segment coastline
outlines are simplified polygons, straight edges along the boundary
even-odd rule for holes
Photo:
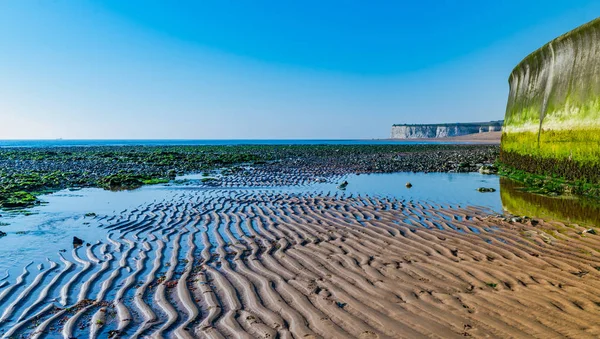
[[[76,148],[6,151],[9,165],[20,164],[34,170],[42,162],[25,159],[42,157],[44,168],[93,168],[103,175],[120,174],[114,159],[142,177],[146,173],[188,172],[212,162],[192,179],[175,180],[119,195],[132,204],[122,208],[102,201],[90,190],[88,203],[65,221],[51,222],[53,230],[64,232],[60,247],[40,246],[37,255],[0,278],[1,334],[5,337],[51,335],[100,338],[109,336],[158,337],[270,337],[339,338],[458,337],[598,336],[600,330],[584,326],[600,314],[594,306],[600,303],[600,261],[592,248],[600,248],[600,238],[592,226],[500,214],[483,203],[495,193],[481,193],[475,187],[498,187],[498,177],[475,174],[469,183],[458,181],[457,176],[478,170],[477,164],[494,162],[498,154],[497,145],[402,144],[392,145],[204,147]],[[362,180],[364,187],[376,187],[373,173],[399,172],[419,172],[379,184],[388,189],[380,192],[354,191]],[[18,232],[9,225],[0,241],[19,241],[20,237],[48,236],[25,229]],[[447,195],[439,200],[419,194],[420,190],[430,191],[433,184]],[[463,190],[473,194],[467,203],[455,201]],[[524,197],[503,197],[520,206]],[[183,165],[181,158],[187,157],[186,167],[170,168],[172,164]],[[71,237],[82,239],[69,250]],[[67,191],[63,199],[78,199]],[[337,185],[348,180],[348,188]]]
[[[484,132],[482,133],[478,133],[459,136],[452,137],[436,138],[426,138],[404,139],[393,139],[389,138],[380,140],[392,141],[405,142],[412,142],[419,143],[417,142],[440,143],[447,143],[451,144],[455,143],[460,144],[475,144],[494,145],[498,145],[500,144],[502,132]]]
[[[481,145],[411,144],[398,144],[344,145],[288,145],[190,146],[122,146],[76,147],[0,148],[0,207],[17,208],[34,206],[38,201],[36,197],[42,193],[66,188],[97,187],[114,190],[134,188],[147,184],[167,182],[178,175],[201,172],[208,173],[206,184],[214,187],[226,184],[230,178],[246,172],[245,167],[256,168],[260,176],[260,183],[265,185],[307,182],[326,176],[355,173],[428,172],[477,172],[480,164],[494,163],[500,153],[496,146]],[[211,171],[221,171],[224,175],[221,181],[208,180]],[[285,176],[281,179],[273,180],[277,176],[291,171],[299,174],[294,177]]]
[[[7,1],[0,13],[5,30],[3,123],[0,138],[0,339],[415,339],[600,338],[600,20],[590,1],[552,2],[408,2],[360,3],[189,1],[183,3],[58,1]],[[550,41],[517,64],[506,80],[497,78],[516,55],[529,45],[595,16],[593,20]]]

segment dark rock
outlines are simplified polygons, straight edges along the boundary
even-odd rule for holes
[[[488,175],[492,174],[496,174],[498,173],[498,169],[496,166],[489,164],[488,165],[484,165],[479,168],[479,173]]]
[[[167,173],[168,178],[171,180],[175,180],[177,173],[175,170],[169,170]]]
[[[40,187],[51,190],[57,190],[66,188],[99,187],[110,189],[131,189],[147,183],[160,182],[176,174],[205,172],[210,173],[224,167],[246,163],[255,163],[254,168],[243,171],[230,170],[231,174],[217,180],[211,179],[204,184],[208,186],[227,186],[243,184],[254,186],[278,184],[287,186],[302,184],[309,178],[327,178],[350,174],[409,172],[475,172],[481,167],[474,164],[492,164],[498,159],[499,146],[474,145],[349,145],[342,147],[337,146],[303,146],[295,147],[263,146],[217,147],[213,152],[212,147],[166,147],[110,146],[77,148],[68,146],[59,150],[44,148],[26,149],[0,148],[0,187],[13,187],[6,197],[0,194],[0,206],[8,207],[16,200],[28,199],[28,204],[33,205],[37,202],[34,196],[22,195],[19,191],[26,191]],[[259,173],[255,181],[247,181],[246,171]],[[24,172],[31,173],[32,178],[25,183],[18,178]]]
[[[477,189],[479,192],[496,192],[496,189],[492,188],[481,187]]]
[[[7,235],[5,232],[1,231],[0,232],[0,237],[3,237]]]
[[[73,246],[76,247],[82,246],[84,242],[83,240],[75,236],[73,238]]]
[[[576,272],[572,272],[570,273],[581,278],[582,277],[588,274],[590,272],[586,271],[580,271]]]
[[[409,182],[407,182],[405,186],[408,188],[411,188],[413,185]]]

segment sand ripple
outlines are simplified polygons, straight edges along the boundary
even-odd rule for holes
[[[0,322],[3,338],[26,337],[102,338],[106,337],[197,338],[375,338],[530,337],[547,338],[600,336],[597,319],[600,314],[600,235],[586,233],[580,226],[540,221],[515,222],[492,216],[482,207],[441,206],[424,201],[404,201],[379,197],[288,193],[256,190],[214,190],[197,192],[185,191],[172,201],[157,201],[114,216],[100,217],[107,232],[106,241],[75,249],[69,254],[59,254],[60,263],[48,260],[48,267],[27,265],[21,274],[0,289]]]

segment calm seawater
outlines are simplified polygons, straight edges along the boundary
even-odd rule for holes
[[[174,201],[183,195],[195,194],[202,195],[221,195],[228,191],[235,191],[259,194],[269,192],[289,194],[309,194],[320,195],[393,197],[405,201],[425,201],[446,206],[462,206],[475,205],[489,208],[492,212],[502,212],[502,206],[499,191],[499,178],[495,176],[488,176],[477,173],[402,173],[359,175],[350,174],[339,179],[337,183],[313,183],[301,186],[284,186],[247,188],[239,187],[214,188],[201,186],[200,175],[188,175],[177,178],[187,182],[144,186],[138,189],[113,192],[97,188],[86,188],[79,190],[63,190],[50,194],[39,196],[46,203],[27,210],[32,214],[25,214],[12,211],[2,211],[0,230],[8,234],[0,239],[0,278],[7,270],[13,279],[20,274],[24,265],[32,261],[36,263],[44,262],[47,257],[54,261],[59,261],[59,250],[72,248],[72,240],[74,235],[90,243],[101,241],[106,242],[107,230],[99,226],[106,222],[84,216],[90,211],[100,215],[119,215],[126,211],[125,215],[133,210],[152,202]],[[480,193],[476,189],[481,186],[492,187],[498,191],[492,193]],[[338,183],[344,180],[349,182],[348,188],[344,191],[338,189]],[[405,186],[406,182],[411,182],[414,186],[409,189]]]
[[[425,144],[436,143],[440,144],[443,142],[434,141],[430,142],[424,141],[393,140],[377,139],[354,139],[332,140],[308,139],[254,139],[250,140],[246,139],[201,140],[133,140],[67,140],[57,139],[55,140],[0,140],[0,147],[57,147],[80,146],[167,146],[190,145],[357,145],[410,144]]]

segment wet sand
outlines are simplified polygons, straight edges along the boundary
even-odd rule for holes
[[[488,144],[493,145],[500,144],[502,132],[486,132],[482,133],[478,133],[454,137],[434,138],[405,139],[401,139],[402,142],[403,141],[428,142],[453,143],[455,142],[460,143]],[[388,139],[392,140],[401,140],[400,139]]]
[[[587,233],[581,226],[539,221],[514,222],[490,214],[487,209],[475,207],[441,206],[433,203],[316,192],[291,194],[280,191],[221,189],[199,191],[185,190],[175,199],[149,203],[113,216],[96,216],[106,231],[106,240],[61,253],[60,262],[33,263],[23,269],[21,276],[0,277],[0,311],[0,325],[3,338],[21,337],[80,338],[130,337],[135,338],[376,338],[531,337],[546,338],[599,336],[600,294],[600,236]]]

